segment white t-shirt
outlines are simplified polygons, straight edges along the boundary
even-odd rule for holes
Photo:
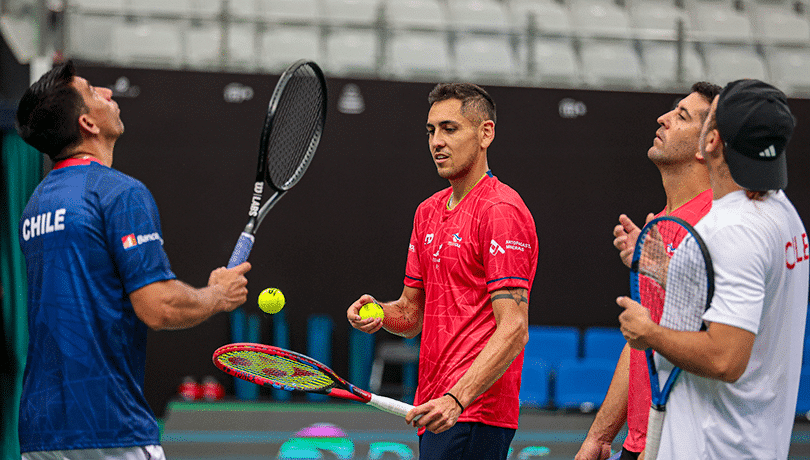
[[[728,324],[757,334],[745,373],[734,383],[726,383],[683,372],[673,388],[667,407],[658,459],[751,459],[762,460],[787,458],[797,399],[808,298],[810,255],[807,233],[794,207],[782,191],[772,193],[763,201],[750,201],[742,190],[713,201],[712,209],[695,227],[705,241],[713,260],[716,287],[711,306],[703,316],[705,321]]]

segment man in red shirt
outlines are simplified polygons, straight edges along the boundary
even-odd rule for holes
[[[664,214],[679,217],[694,225],[710,210],[712,199],[708,172],[698,147],[699,135],[714,98],[722,90],[719,86],[705,82],[694,83],[689,95],[679,101],[675,108],[657,119],[660,125],[648,156],[659,169],[667,199],[666,207],[658,215],[648,214],[647,221]],[[625,346],[619,360],[605,399],[575,459],[580,460],[603,460],[610,457],[612,442],[626,421],[629,430],[619,460],[636,460],[645,447],[648,416],[651,403],[650,384],[645,352]],[[641,229],[622,213],[614,230],[614,243],[624,264],[630,267],[634,246]],[[651,316],[658,323],[663,306],[663,292],[658,300],[642,299],[642,304],[652,306]],[[684,235],[661,235],[667,239],[668,252],[672,255]],[[654,291],[644,288],[645,293]]]
[[[420,204],[416,212],[409,248],[403,292],[398,300],[382,304],[385,319],[361,319],[358,313],[361,306],[374,300],[365,294],[347,309],[347,318],[353,327],[370,334],[383,328],[394,334],[409,338],[421,334],[419,377],[415,408],[407,415],[406,421],[419,429],[421,460],[440,459],[505,459],[518,424],[520,381],[524,347],[528,339],[528,313],[529,295],[537,267],[538,245],[534,220],[518,193],[498,180],[489,170],[486,152],[495,135],[495,104],[485,90],[473,84],[439,84],[429,95],[430,110],[426,124],[430,150],[439,175],[450,182],[451,187],[438,192]]]

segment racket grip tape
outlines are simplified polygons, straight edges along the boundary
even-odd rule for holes
[[[665,412],[664,410],[651,407],[649,414],[645,451],[645,460],[656,460],[659,450]]]
[[[232,268],[246,261],[252,249],[255,239],[254,235],[242,231],[226,268]]]
[[[386,412],[404,417],[405,417],[410,410],[414,408],[412,405],[390,398],[373,394],[372,393],[370,401],[367,404]]]

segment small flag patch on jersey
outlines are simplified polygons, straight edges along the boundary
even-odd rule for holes
[[[122,244],[124,249],[129,249],[137,245],[138,244],[134,234],[130,234],[123,237],[122,238]]]

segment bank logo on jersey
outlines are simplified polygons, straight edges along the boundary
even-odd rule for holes
[[[130,249],[138,245],[136,238],[134,234],[130,234],[123,237],[122,238],[122,244],[124,249]]]
[[[427,234],[425,240],[424,244],[431,244],[434,238],[434,234],[432,232],[431,234]]]
[[[127,250],[132,248],[140,244],[147,243],[153,241],[158,241],[163,246],[163,240],[157,232],[150,233],[152,234],[138,235],[130,234],[122,237],[122,242],[123,248]]]
[[[453,242],[458,243],[459,243],[462,241],[462,237],[457,233],[456,233],[452,235],[453,241]]]

